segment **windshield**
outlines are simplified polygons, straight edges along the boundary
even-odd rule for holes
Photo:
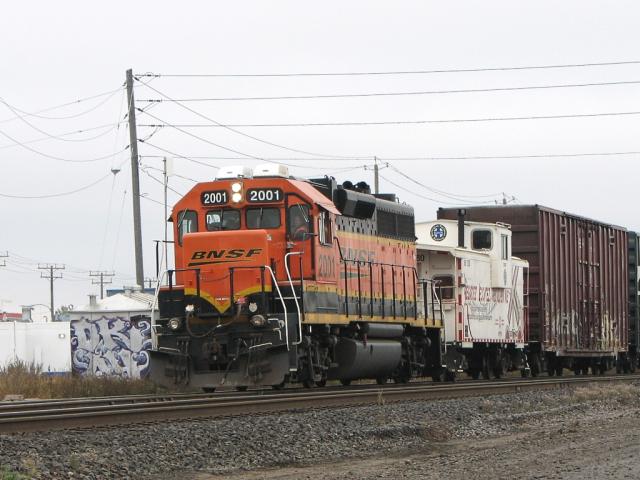
[[[281,224],[280,213],[280,208],[251,208],[246,210],[246,227],[249,229],[268,229],[279,228]]]
[[[211,210],[206,213],[206,227],[208,231],[231,230],[236,230],[240,228],[240,213],[238,210],[230,209],[222,209],[220,210]]]

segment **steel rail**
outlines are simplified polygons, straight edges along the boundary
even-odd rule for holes
[[[522,379],[450,384],[410,384],[399,386],[366,386],[362,388],[328,390],[322,389],[288,392],[268,395],[251,393],[247,394],[222,394],[167,400],[163,402],[136,402],[113,405],[66,405],[62,402],[42,403],[39,409],[20,409],[20,405],[15,405],[13,410],[5,408],[0,414],[0,433],[23,432],[75,428],[92,428],[101,426],[152,422],[183,419],[224,417],[248,414],[263,414],[291,410],[366,405],[404,401],[428,400],[513,393],[544,389],[555,389],[573,385],[610,382],[630,382],[640,380],[640,375],[618,375],[601,377],[554,377],[546,379]]]

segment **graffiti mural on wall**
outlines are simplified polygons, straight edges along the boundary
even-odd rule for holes
[[[149,320],[140,320],[132,321],[125,316],[119,316],[111,317],[103,316],[93,320],[83,317],[78,320],[71,321],[72,366],[74,372],[85,375],[112,375],[129,378],[145,378],[149,372],[149,356],[148,351],[151,347],[151,325]]]

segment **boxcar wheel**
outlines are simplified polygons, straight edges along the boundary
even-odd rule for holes
[[[240,392],[244,392],[247,391],[248,387],[249,386],[236,386],[236,390]]]
[[[340,383],[344,386],[350,386],[352,381],[351,379],[340,379]]]

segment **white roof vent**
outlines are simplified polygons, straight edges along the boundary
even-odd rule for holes
[[[250,167],[236,165],[232,166],[221,167],[217,173],[215,179],[218,180],[230,179],[245,178],[252,178],[252,171]]]
[[[289,178],[289,171],[287,166],[285,165],[270,163],[266,164],[262,164],[255,167],[253,171],[253,177],[278,177]]]

